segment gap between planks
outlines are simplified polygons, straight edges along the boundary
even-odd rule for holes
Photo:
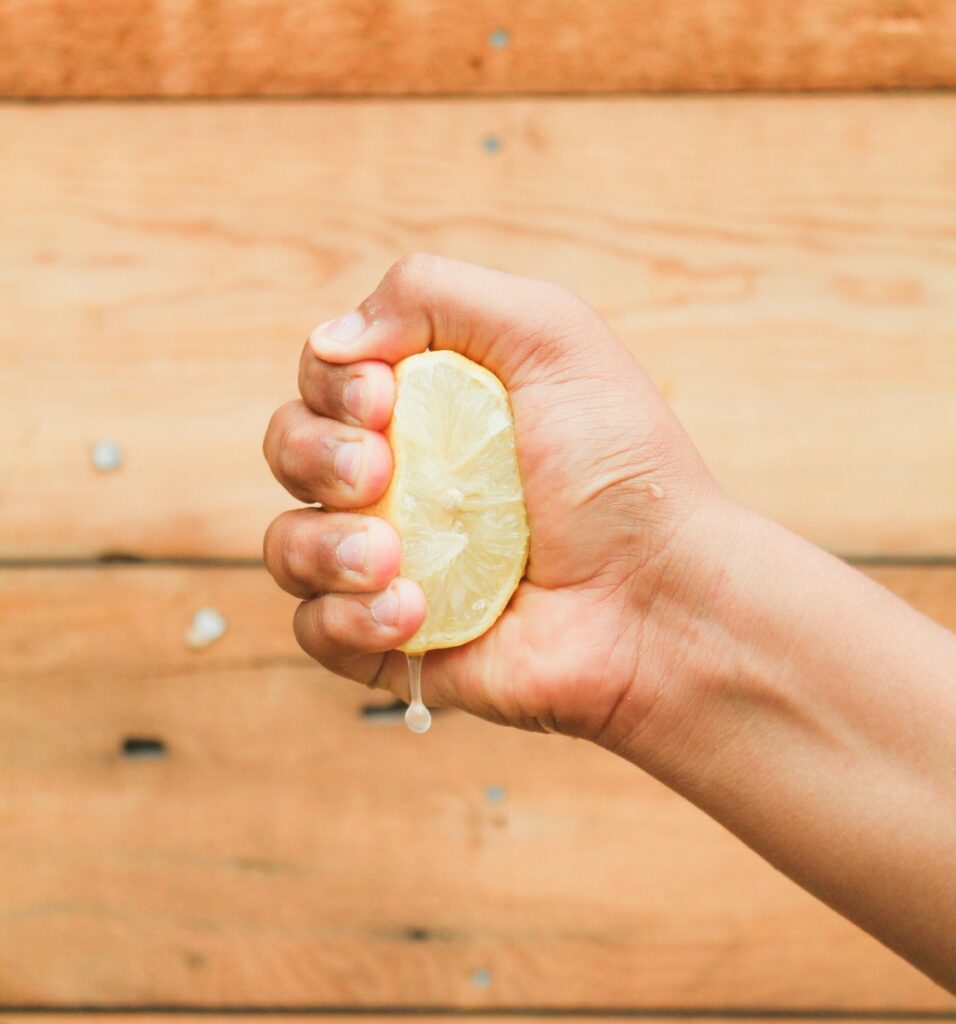
[[[601,1009],[592,1007],[552,1008],[502,1007],[494,1009],[443,1007],[379,1007],[303,1006],[271,1007],[229,1006],[40,1006],[5,1007],[0,1005],[5,1024],[15,1024],[17,1017],[29,1018],[32,1024],[44,1018],[56,1019],[81,1015],[113,1020],[126,1017],[140,1019],[174,1017],[179,1024],[190,1018],[206,1020],[214,1017],[253,1019],[268,1024],[287,1018],[310,1019],[319,1024],[330,1018],[355,1017],[385,1022],[391,1020],[477,1019],[489,1022],[501,1019],[511,1021],[560,1020],[570,1022],[576,1019],[619,1021],[624,1020],[686,1022],[705,1020],[738,1021],[850,1021],[863,1022],[956,1021],[956,1014],[940,1011],[791,1010],[766,1008],[704,1009],[672,1008],[623,1008]]]
[[[144,96],[106,96],[88,95],[51,97],[0,95],[0,107],[83,107],[94,106],[178,107],[247,104],[275,105],[318,102],[345,106],[358,102],[371,102],[400,105],[410,103],[486,103],[490,101],[584,102],[630,101],[649,98],[665,100],[700,99],[732,99],[744,101],[748,98],[789,100],[836,99],[869,96],[910,98],[927,97],[951,97],[956,95],[956,86],[920,87],[895,87],[868,88],[786,89],[776,88],[695,90],[681,89],[654,91],[627,89],[608,92],[567,91],[559,93],[546,91],[520,90],[499,93],[447,92],[436,94],[408,92],[383,94],[372,92],[349,94],[320,94],[306,93],[263,95],[248,93],[234,95]]]
[[[56,96],[65,94],[144,95],[339,94],[557,92],[567,89],[591,92],[742,89],[867,88],[952,85],[956,19],[946,3],[917,0],[863,0],[841,5],[828,0],[710,0],[668,5],[664,15],[655,0],[593,0],[588,5],[569,0],[470,0],[468,4],[434,0],[386,0],[373,6],[374,18],[331,0],[296,6],[263,0],[211,5],[201,18],[191,17],[189,6],[145,2],[91,4],[82,0],[0,0],[0,89],[11,94]]]
[[[264,560],[255,558],[187,557],[161,558],[120,553],[97,557],[55,558],[0,558],[0,570],[43,569],[74,569],[142,567],[201,569],[248,569],[265,568]],[[836,552],[829,552],[850,565],[862,568],[941,568],[956,567],[956,555],[932,554],[915,556],[874,554],[870,555],[847,555]]]

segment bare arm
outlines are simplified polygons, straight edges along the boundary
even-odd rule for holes
[[[603,740],[700,806],[786,874],[951,989],[956,989],[956,638],[858,572],[770,522],[730,504],[718,515],[713,508],[691,544],[699,553],[701,573],[687,582],[697,593],[683,607],[697,606],[693,662],[651,710],[631,721],[625,702]]]

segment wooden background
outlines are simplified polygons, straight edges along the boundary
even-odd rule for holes
[[[607,316],[660,384],[728,490],[864,569],[939,620],[956,629],[956,96],[956,5],[948,0],[363,0],[0,0],[0,260],[0,1018],[50,1024],[62,1015],[135,1014],[270,1012],[269,1024],[362,1011],[385,1023],[397,1013],[538,1015],[688,1020],[717,1016],[956,1020],[956,1001],[777,874],[707,818],[628,766],[581,744],[499,730],[444,712],[427,738],[410,736],[382,700],[326,675],[297,651],[289,626],[294,602],[274,589],[259,563],[261,530],[287,503],[258,453],[269,411],[293,393],[297,350],[315,322],[351,308],[400,253],[423,248],[559,280],[577,289]],[[185,639],[198,608],[215,607],[227,620],[224,637],[202,650]],[[122,467],[98,473],[89,454],[99,438],[121,446]]]

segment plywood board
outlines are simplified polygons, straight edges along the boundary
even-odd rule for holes
[[[60,106],[0,108],[0,335],[2,556],[87,557],[113,552],[156,557],[258,557],[263,527],[290,501],[272,481],[259,450],[270,411],[294,394],[298,350],[311,326],[360,300],[401,253],[423,248],[560,281],[576,289],[606,315],[668,396],[719,479],[732,494],[831,549],[850,554],[952,555],[956,553],[956,162],[956,98],[765,98]],[[120,444],[125,462],[113,475],[95,471],[89,449],[101,437]],[[502,141],[500,151],[485,151],[487,136]]]
[[[294,604],[257,569],[115,568],[8,570],[0,576],[0,993],[3,1005],[527,1007],[956,1010],[956,1003],[908,966],[791,884],[701,813],[631,766],[587,744],[492,727],[451,711],[439,714],[428,737],[413,736],[392,717],[361,713],[383,698],[329,676],[295,650],[288,623]],[[895,570],[893,584],[956,622],[956,569]],[[228,621],[224,637],[203,651],[188,648],[183,637],[197,606],[214,605]]]
[[[294,1021],[304,1024],[336,1024],[342,1016],[330,1013],[288,1012],[196,1013],[159,1011],[148,1014],[150,1024],[227,1024],[246,1020],[252,1024],[290,1024]],[[367,1024],[454,1024],[469,1015],[460,1013],[396,1014],[363,1012],[360,1019]],[[144,1015],[140,1013],[99,1013],[83,1012],[81,1019],[85,1024],[141,1024]],[[2,1024],[61,1024],[64,1014],[50,1013],[14,1013],[3,1013]],[[558,1024],[611,1024],[621,1020],[621,1016],[550,1014],[546,1018]],[[537,1024],[542,1016],[496,1013],[481,1014],[481,1020],[487,1024]],[[692,1024],[708,1017],[675,1015],[657,1016],[640,1014],[639,1020],[648,1024]],[[721,1014],[719,1019],[730,1024],[742,1024],[755,1018]],[[814,1016],[813,1020],[819,1024],[837,1024],[847,1017]],[[852,1019],[859,1024],[876,1024],[885,1018],[854,1015]],[[776,1016],[772,1019],[782,1024],[794,1024],[807,1018]],[[915,1024],[927,1018],[916,1016],[909,1021],[904,1017],[894,1016],[893,1020],[901,1024]],[[956,1017],[933,1015],[932,1020],[950,1020]]]
[[[0,0],[0,94],[21,97],[87,97],[485,93],[936,88],[956,85],[956,12],[947,0],[800,0],[682,0],[671,4],[653,0],[468,0],[228,0],[206,4],[113,0]]]

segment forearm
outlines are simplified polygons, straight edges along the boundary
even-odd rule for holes
[[[705,527],[717,534],[701,538],[701,558],[711,566],[700,575],[695,621],[691,624],[696,652],[676,680],[666,681],[645,722],[618,723],[614,744],[619,751],[698,804],[787,874],[949,987],[956,988],[956,638],[853,569],[762,518],[735,508]]]

